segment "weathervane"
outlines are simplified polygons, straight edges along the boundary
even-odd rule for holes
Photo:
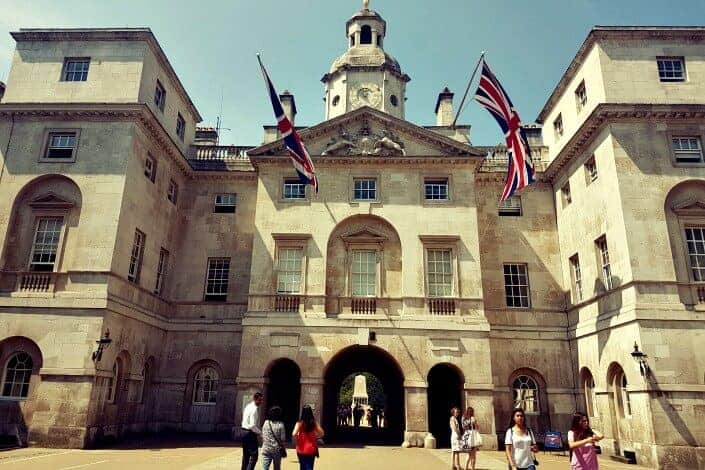
[[[369,10],[369,0],[363,0],[363,10]]]

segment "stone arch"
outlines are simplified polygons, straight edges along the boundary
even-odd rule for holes
[[[585,413],[590,417],[596,417],[597,413],[595,397],[595,379],[592,373],[588,367],[583,366],[579,373],[580,385],[583,398],[585,405]]]
[[[132,374],[132,361],[130,353],[123,348],[116,357],[115,362],[118,366],[118,374],[114,378],[114,385],[116,388],[114,403],[127,403],[129,400],[129,391],[130,377]]]
[[[378,274],[376,290],[379,297],[401,297],[402,291],[402,247],[400,238],[396,229],[386,220],[376,215],[356,215],[347,218],[338,223],[331,233],[327,243],[326,288],[326,312],[335,314],[343,312],[345,308],[345,300],[352,297],[350,274],[351,263],[350,254],[357,248],[368,250],[377,250]]]
[[[524,405],[526,418],[528,425],[538,432],[542,432],[550,429],[550,418],[548,396],[546,389],[547,385],[543,375],[534,368],[523,367],[515,370],[509,377],[508,385],[512,395],[512,409],[518,405]],[[534,410],[526,409],[530,395],[533,395],[534,401],[534,406],[539,408]],[[533,393],[529,387],[531,382],[523,378],[529,378],[537,388]],[[505,421],[509,424],[511,416],[508,414]],[[525,383],[526,387],[521,388]],[[523,395],[520,390],[524,390]]]
[[[66,267],[71,262],[64,262],[62,256],[64,251],[70,253],[75,250],[63,250],[67,245],[75,242],[74,236],[67,236],[72,229],[78,226],[82,204],[82,194],[77,184],[71,179],[65,176],[56,174],[49,174],[35,178],[26,184],[15,197],[10,216],[8,233],[5,241],[0,260],[0,268],[12,271],[22,271],[29,268],[29,259],[37,220],[41,217],[60,217],[63,223],[62,234],[56,254],[55,271]]]
[[[209,358],[204,358],[194,363],[189,369],[186,376],[186,386],[184,390],[183,409],[182,419],[184,430],[191,432],[213,432],[220,417],[220,410],[223,409],[221,396],[223,376],[223,372],[222,368],[218,362]],[[215,393],[214,402],[210,403],[198,403],[194,396],[196,386],[195,381],[197,375],[201,369],[211,368],[217,375],[217,384],[209,384],[209,388],[215,386]]]
[[[30,400],[40,381],[39,371],[43,363],[43,357],[39,346],[32,340],[23,336],[13,336],[0,341],[0,372],[3,376],[0,376],[0,387],[4,387],[6,383],[6,375],[8,363],[13,357],[19,353],[26,353],[31,360],[31,377],[27,394],[25,398]],[[0,390],[0,394],[5,395],[5,390]]]
[[[427,392],[429,432],[436,438],[436,445],[440,448],[450,448],[450,432],[449,421],[451,408],[456,407],[460,408],[462,412],[464,406],[463,399],[463,391],[465,379],[461,369],[452,363],[445,362],[436,364],[430,368],[426,378],[428,387]]]
[[[609,365],[606,375],[611,433],[614,439],[613,444],[615,454],[620,455],[622,450],[622,444],[624,440],[629,441],[631,432],[629,428],[631,424],[630,420],[625,420],[629,398],[628,390],[626,389],[627,381],[625,372],[621,365],[615,361]]]
[[[288,437],[289,437],[298,418],[301,405],[300,401],[301,397],[301,370],[296,362],[288,358],[279,358],[270,362],[265,369],[265,380],[266,384],[265,395],[265,404],[267,411],[273,406],[279,406],[282,410],[283,419]]]

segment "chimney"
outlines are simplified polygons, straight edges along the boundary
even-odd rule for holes
[[[295,102],[294,95],[287,90],[285,90],[279,97],[285,114],[290,121],[293,127],[295,124],[295,117],[297,112]]]
[[[436,126],[450,126],[452,123],[454,118],[452,101],[455,94],[451,92],[448,87],[445,87],[441,93],[439,93],[435,108],[436,120]]]

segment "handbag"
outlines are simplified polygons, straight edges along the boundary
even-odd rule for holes
[[[528,427],[528,431],[531,437],[532,442],[532,446],[536,446],[537,445],[533,432],[530,427],[529,429]],[[535,467],[539,466],[539,462],[536,457],[532,449],[532,454],[533,466]],[[531,465],[528,470],[536,470],[535,468],[531,469]]]
[[[281,458],[286,458],[287,456],[287,452],[286,448],[279,439],[273,431],[271,423],[271,421],[268,421],[270,431],[272,434],[275,440],[279,446],[279,454]]]

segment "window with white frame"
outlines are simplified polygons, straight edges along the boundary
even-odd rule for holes
[[[144,170],[144,174],[153,184],[156,180],[157,164],[156,159],[150,154],[148,154],[145,159]]]
[[[71,82],[80,81],[87,81],[87,77],[90,63],[90,58],[65,58],[64,63],[62,77],[62,81],[67,81]]]
[[[352,296],[357,297],[373,297],[377,295],[377,253],[373,250],[352,250],[351,277]]]
[[[424,181],[424,197],[426,201],[447,201],[449,198],[449,185],[448,178],[429,178]]]
[[[288,200],[297,200],[306,199],[306,185],[297,178],[285,178],[283,185],[283,199]]]
[[[681,163],[703,163],[703,152],[700,138],[697,136],[674,136],[672,139],[672,149],[676,162]]]
[[[278,249],[277,284],[277,293],[283,294],[300,293],[301,286],[302,270],[303,249],[296,247],[283,247]]]
[[[553,120],[554,135],[556,140],[559,140],[561,136],[562,137],[564,132],[562,116],[560,112],[554,121]]]
[[[185,136],[185,121],[183,117],[179,112],[177,116],[176,129],[176,133],[182,142],[184,140]]]
[[[29,389],[33,366],[33,362],[31,356],[25,352],[18,352],[10,356],[5,365],[2,384],[2,398],[17,399],[24,399],[28,397]]]
[[[522,207],[521,198],[518,194],[510,197],[503,201],[499,202],[498,212],[499,216],[522,216]]]
[[[571,203],[572,201],[572,196],[571,191],[570,184],[571,183],[567,182],[561,187],[560,193],[561,191],[561,196],[563,207],[565,207]]]
[[[528,275],[528,269],[526,264],[512,263],[506,263],[503,265],[505,289],[505,296],[507,307],[514,308],[530,308],[530,295]]]
[[[577,111],[580,112],[585,106],[587,102],[587,96],[585,84],[584,79],[578,86],[575,91],[575,95]]]
[[[63,217],[41,217],[37,221],[29,266],[31,271],[37,271],[50,272],[54,270],[63,221]]]
[[[144,233],[137,229],[135,232],[128,271],[128,279],[130,282],[139,283],[139,280],[141,271],[145,242],[145,237]]]
[[[112,370],[111,375],[108,380],[108,388],[107,401],[114,404],[117,396],[118,383],[121,372],[121,366],[119,360],[116,360],[113,366]]]
[[[159,80],[157,80],[155,88],[154,103],[163,113],[165,105],[166,97],[166,91],[165,89]]]
[[[224,194],[217,194],[215,198],[214,213],[236,213],[237,195],[234,193],[226,193]]]
[[[611,290],[613,287],[613,283],[608,247],[605,234],[595,241],[598,259],[601,271],[601,278],[605,288],[605,290]]]
[[[694,282],[705,282],[705,227],[690,226],[685,228],[685,236],[689,261]]]
[[[217,396],[219,378],[218,372],[212,367],[202,367],[194,376],[193,396],[192,403],[195,404],[216,404]]]
[[[598,175],[596,163],[594,155],[589,158],[584,165],[585,172],[586,178],[586,184],[589,184],[597,179]]]
[[[167,199],[175,205],[177,204],[178,198],[178,185],[172,178],[169,182],[167,194]]]
[[[226,301],[227,297],[229,284],[230,258],[209,258],[208,261],[205,296],[205,301]]]
[[[452,257],[452,250],[446,249],[428,248],[426,254],[428,295],[431,297],[449,297],[453,295],[453,280]]]
[[[685,63],[683,57],[664,57],[662,58],[657,58],[657,65],[660,82],[680,82],[685,81]]]
[[[582,301],[583,297],[583,290],[582,277],[580,263],[578,253],[569,258],[570,265],[573,295],[574,301],[575,303]]]
[[[156,275],[156,281],[155,286],[154,293],[161,296],[166,275],[168,270],[169,253],[166,249],[162,248],[160,250],[159,258]]]
[[[377,180],[374,178],[355,178],[353,181],[353,199],[358,201],[363,200],[377,200]]]
[[[525,375],[519,375],[513,382],[512,386],[513,390],[514,408],[521,408],[528,414],[540,412],[539,389],[537,382],[532,377]]]
[[[77,146],[77,131],[53,131],[48,133],[46,149],[42,159],[49,160],[70,160],[74,159],[75,153]]]

